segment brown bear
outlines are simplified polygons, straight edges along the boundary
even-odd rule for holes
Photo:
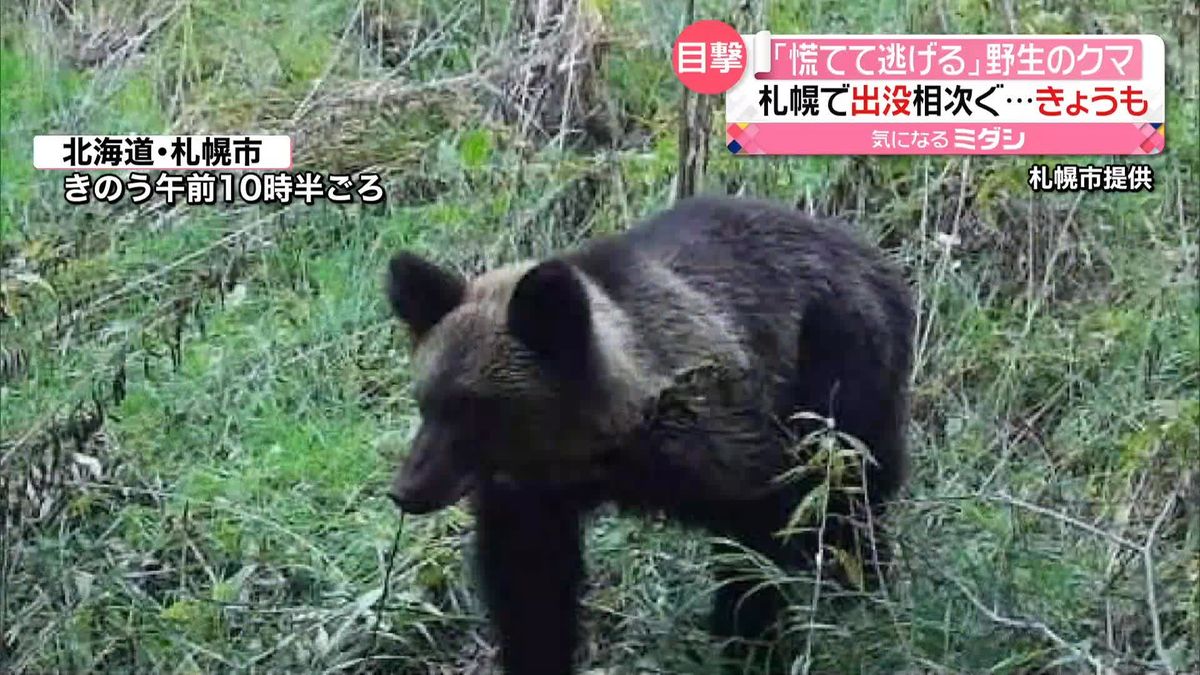
[[[842,227],[769,202],[700,196],[687,199],[625,231],[547,259],[509,265],[469,280],[407,252],[390,261],[386,290],[392,309],[408,327],[414,342],[414,391],[422,422],[389,494],[402,511],[417,514],[433,512],[472,494],[483,593],[506,672],[521,675],[570,673],[579,636],[577,609],[583,572],[582,518],[601,503],[661,514],[740,543],[784,565],[798,566],[813,558],[817,538],[776,536],[814,483],[775,480],[799,461],[793,440],[812,428],[790,423],[798,412],[814,413],[861,442],[869,451],[861,496],[832,506],[847,517],[866,503],[876,517],[903,481],[914,309],[902,274],[877,250]],[[722,569],[710,627],[717,638],[761,638],[774,621],[783,597]],[[848,517],[825,540],[842,542],[854,534]],[[684,393],[692,408],[664,405],[665,392]],[[718,377],[684,377],[711,367]]]

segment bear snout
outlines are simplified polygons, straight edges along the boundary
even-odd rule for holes
[[[440,435],[423,428],[418,434],[403,464],[395,474],[388,496],[403,512],[416,515],[432,513],[452,505],[469,492],[473,481],[471,472],[460,464],[451,448]]]

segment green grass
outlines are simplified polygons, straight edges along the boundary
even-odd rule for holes
[[[392,1],[296,3],[128,3],[31,3],[0,9],[0,267],[3,412],[0,473],[8,492],[0,605],[0,668],[21,672],[457,672],[492,662],[468,561],[472,519],[463,508],[399,523],[383,490],[416,420],[408,386],[406,340],[383,306],[379,278],[391,252],[410,246],[470,272],[609,232],[670,203],[678,153],[678,86],[665,64],[685,3],[593,2],[611,41],[596,91],[629,133],[616,151],[545,143],[489,112],[485,92],[452,83],[509,50],[517,21],[507,2]],[[1200,290],[1197,285],[1198,37],[1195,2],[988,2],[756,3],[749,10],[775,32],[1131,32],[1163,35],[1168,57],[1168,153],[1145,160],[1155,169],[1156,190],[1138,195],[1030,194],[1025,181],[1029,158],[743,158],[712,149],[706,189],[772,197],[858,222],[903,262],[922,304],[910,482],[888,525],[898,543],[898,570],[886,589],[849,600],[826,587],[814,607],[812,579],[763,571],[794,599],[785,649],[803,673],[987,672],[1195,672],[1200,666],[1200,480]],[[66,207],[59,175],[32,171],[27,160],[33,134],[160,132],[293,132],[303,169],[384,171],[389,198],[384,206],[162,209]],[[590,530],[585,660],[590,668],[702,674],[713,652],[702,629],[711,582],[706,538],[668,525],[603,515]],[[119,44],[144,33],[142,47],[98,64],[81,56],[91,44]],[[99,404],[105,413],[99,431],[76,440],[71,429]],[[23,493],[27,473],[48,467],[66,480]],[[726,5],[701,1],[696,16],[730,16]],[[962,244],[944,249],[935,235],[951,231]],[[386,94],[360,95],[383,82]]]

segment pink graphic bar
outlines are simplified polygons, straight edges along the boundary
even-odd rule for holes
[[[1007,80],[1066,79],[1101,80],[1137,80],[1141,78],[1143,65],[1142,43],[1139,39],[1090,36],[1082,39],[1021,37],[966,39],[949,36],[918,38],[880,36],[872,38],[772,38],[771,43],[771,70],[754,76],[760,80],[835,79],[946,79],[999,78]],[[805,62],[799,52],[809,52],[808,65],[803,68],[797,64]],[[989,57],[989,44],[994,53]]]
[[[1149,124],[1119,123],[1057,123],[977,124],[926,123],[922,124],[854,123],[755,123],[743,128],[736,124],[727,125],[727,148],[736,154],[795,155],[953,155],[970,154],[993,155],[1131,155],[1157,154],[1164,149],[1164,137],[1159,129]]]

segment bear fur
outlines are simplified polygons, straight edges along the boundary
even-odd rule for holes
[[[583,575],[583,518],[601,503],[666,516],[740,543],[783,565],[798,568],[814,558],[817,536],[777,537],[814,483],[813,479],[781,481],[777,477],[805,460],[796,441],[822,425],[800,411],[827,419],[868,448],[861,495],[830,501],[834,516],[823,542],[849,548],[860,540],[852,516],[878,517],[904,480],[914,310],[902,273],[877,250],[844,228],[769,202],[730,198],[689,198],[621,233],[539,262],[523,261],[468,280],[410,253],[400,253],[390,263],[386,290],[391,306],[413,336],[414,393],[421,412],[421,426],[390,491],[399,508],[410,513],[432,513],[470,494],[475,506],[477,557],[486,605],[498,637],[503,668],[513,674],[570,673],[579,637],[578,604]],[[710,628],[717,638],[762,639],[783,604],[780,594],[737,577],[734,569],[721,568]]]

